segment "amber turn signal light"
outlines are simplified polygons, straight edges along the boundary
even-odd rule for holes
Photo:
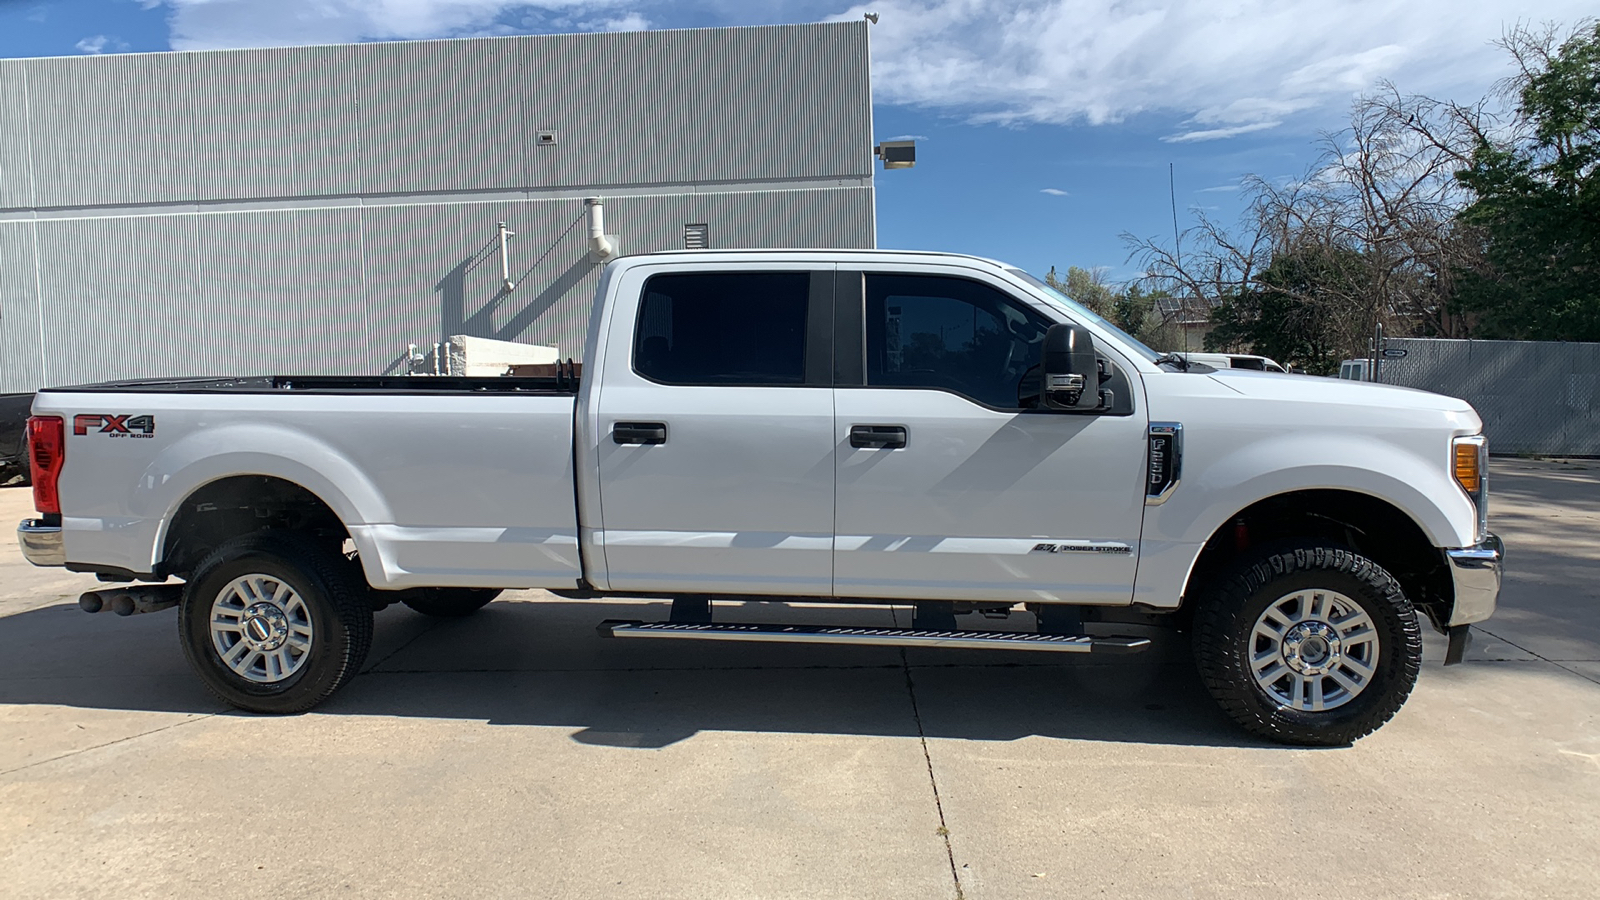
[[[1463,488],[1470,494],[1476,495],[1481,487],[1482,479],[1481,467],[1482,457],[1482,446],[1475,442],[1460,441],[1454,445],[1454,477]]]

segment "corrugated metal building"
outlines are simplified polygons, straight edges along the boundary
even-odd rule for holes
[[[402,371],[405,344],[465,334],[553,345],[577,358],[600,265],[588,257],[584,197],[604,197],[606,223],[624,254],[685,247],[686,226],[705,224],[711,247],[816,246],[871,247],[875,241],[867,24],[856,22],[774,27],[519,37],[233,51],[0,61],[0,392],[121,377],[273,373],[373,373]],[[507,254],[516,290],[502,289],[497,222],[516,232]]]

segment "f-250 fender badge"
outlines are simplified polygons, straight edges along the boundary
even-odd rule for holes
[[[1131,554],[1131,546],[1118,542],[1102,542],[1072,541],[1068,542],[1037,543],[1030,552],[1039,553],[1063,553],[1076,552],[1110,554]]]
[[[73,419],[73,434],[82,436],[92,433],[103,434],[113,438],[153,438],[155,430],[155,421],[153,415],[113,414],[76,414]]]

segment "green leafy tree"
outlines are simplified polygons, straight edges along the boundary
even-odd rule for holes
[[[1458,306],[1478,317],[1480,336],[1549,340],[1600,340],[1600,23],[1587,22],[1558,46],[1553,31],[1514,30],[1503,43],[1520,67],[1511,85],[1517,100],[1512,140],[1501,141],[1480,137],[1469,166],[1456,175],[1475,197],[1460,216],[1462,222],[1481,231],[1488,269],[1464,274]]]
[[[1205,336],[1205,348],[1210,351],[1235,351],[1241,349],[1317,375],[1330,374],[1338,369],[1342,356],[1336,329],[1329,323],[1337,306],[1326,301],[1325,293],[1341,294],[1362,277],[1364,262],[1355,252],[1327,253],[1319,251],[1277,255],[1250,287],[1224,298],[1212,314],[1213,329]]]
[[[1071,266],[1063,280],[1052,266],[1045,279],[1049,285],[1102,317],[1111,318],[1116,295],[1114,289],[1105,282],[1103,272],[1098,269],[1086,269]]]
[[[1162,324],[1155,308],[1155,300],[1168,296],[1164,290],[1146,291],[1136,283],[1127,285],[1115,286],[1105,281],[1101,270],[1085,269],[1073,266],[1068,268],[1066,277],[1062,278],[1053,266],[1044,278],[1049,285],[1106,319],[1137,339],[1147,340]]]

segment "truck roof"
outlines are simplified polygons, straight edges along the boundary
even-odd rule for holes
[[[766,248],[762,249],[709,249],[660,251],[619,257],[618,262],[641,263],[654,259],[679,260],[685,257],[726,260],[770,259],[774,261],[865,258],[886,261],[908,261],[922,259],[931,262],[950,262],[954,261],[1002,270],[1016,267],[1000,261],[966,254],[932,251],[886,249],[823,248]]]

